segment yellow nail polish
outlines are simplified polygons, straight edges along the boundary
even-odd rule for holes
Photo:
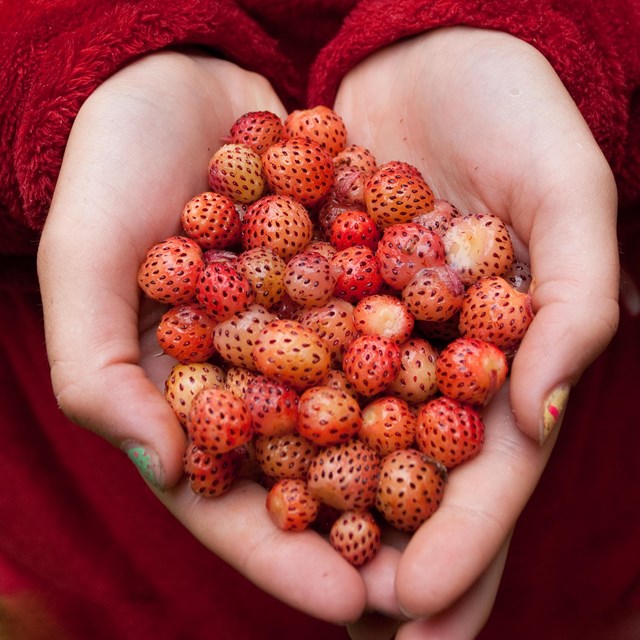
[[[570,388],[569,384],[560,384],[551,391],[547,396],[544,402],[541,427],[540,432],[540,444],[543,444],[562,419],[568,399]]]

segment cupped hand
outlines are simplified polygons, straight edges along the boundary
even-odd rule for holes
[[[530,259],[534,278],[532,298],[536,316],[512,364],[510,383],[486,412],[487,442],[479,457],[452,472],[440,510],[413,535],[402,553],[391,550],[363,573],[369,590],[369,608],[388,614],[401,611],[418,620],[402,626],[396,638],[472,638],[483,625],[495,599],[509,538],[517,519],[535,487],[549,457],[571,386],[610,341],[618,322],[618,255],[615,228],[617,198],[612,174],[584,119],[548,61],[534,48],[507,34],[463,27],[437,30],[396,44],[371,56],[351,71],[342,82],[334,108],[344,117],[352,141],[372,149],[379,162],[402,159],[419,167],[437,196],[449,200],[463,212],[490,212],[503,218]],[[379,636],[362,634],[366,619],[351,627],[353,638]]]
[[[173,361],[160,354],[154,333],[163,308],[141,297],[136,278],[139,265],[151,245],[179,231],[180,211],[189,198],[207,189],[206,164],[235,119],[247,111],[268,109],[284,117],[286,112],[267,81],[228,62],[209,57],[168,51],[147,56],[129,65],[103,83],[82,105],[72,130],[40,246],[38,264],[53,385],[60,407],[67,415],[142,461],[142,471],[160,500],[202,543],[272,595],[299,609],[329,621],[340,622],[357,618],[364,605],[365,592],[361,576],[313,532],[287,536],[272,524],[264,507],[265,490],[253,483],[238,484],[226,496],[212,501],[195,497],[183,480],[182,457],[186,444],[183,430],[160,392]]]

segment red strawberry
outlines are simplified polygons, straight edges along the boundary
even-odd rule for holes
[[[350,509],[366,509],[373,505],[376,493],[380,463],[376,453],[357,439],[345,443],[322,448],[310,464],[307,480],[309,490],[319,501],[342,511]]]
[[[361,334],[380,335],[399,343],[403,342],[408,339],[412,332],[414,325],[414,318],[409,312],[405,303],[393,296],[385,294],[369,295],[359,301],[354,308],[353,317],[356,330]]]
[[[192,400],[199,391],[205,388],[223,388],[225,384],[225,375],[221,367],[208,363],[191,363],[189,364],[176,364],[171,370],[165,381],[164,388],[164,396],[183,426],[186,427],[188,415]]]
[[[267,436],[257,435],[254,441],[256,461],[263,472],[268,476],[274,478],[297,478],[306,479],[307,473],[312,460],[319,450],[318,446],[297,433],[278,436]]]
[[[182,363],[206,362],[216,351],[213,339],[213,332],[217,324],[216,320],[197,304],[190,303],[176,306],[171,308],[162,315],[156,330],[157,341],[164,352]]]
[[[259,375],[248,385],[244,395],[244,401],[252,417],[255,433],[271,436],[278,436],[293,433],[296,428],[298,417],[298,394],[285,384],[270,380],[264,376]]]
[[[138,285],[149,298],[166,304],[177,305],[193,301],[196,296],[196,289],[197,283],[204,266],[202,250],[194,240],[183,236],[172,236],[167,239],[153,245],[148,251],[139,269],[137,276]]]
[[[449,227],[452,220],[460,215],[458,209],[447,200],[439,198],[434,199],[434,208],[430,211],[422,213],[412,219],[412,222],[419,224],[437,233],[441,236]]]
[[[491,276],[480,279],[469,287],[465,293],[460,313],[459,327],[462,335],[481,339],[494,344],[509,354],[515,350],[524,336],[533,318],[530,295],[516,290],[504,279],[498,276]]]
[[[334,169],[332,159],[319,144],[303,138],[288,138],[270,146],[262,157],[264,174],[270,188],[275,194],[290,197],[305,207],[310,207],[318,203],[327,196],[332,186],[334,178]]]
[[[506,356],[503,351],[491,343],[476,338],[461,337],[448,344],[439,354],[436,364],[436,373],[439,390],[442,394],[459,401],[480,406],[485,406],[505,382],[508,370],[508,364]]]
[[[242,144],[247,146],[260,155],[265,152],[267,148],[281,139],[284,129],[282,121],[279,116],[270,111],[254,111],[246,113],[241,116],[233,123],[228,136],[225,140],[225,143],[233,143]]]
[[[343,212],[355,209],[354,204],[347,202],[340,202],[332,189],[328,195],[321,204],[317,212],[317,224],[320,235],[325,239],[329,238],[331,226],[336,217]]]
[[[418,413],[416,432],[416,443],[420,451],[427,455],[437,459],[449,469],[469,460],[479,453],[484,441],[484,424],[479,413],[471,406],[443,396],[431,400],[422,405]]]
[[[312,236],[312,223],[308,213],[304,206],[289,197],[278,195],[264,196],[248,208],[242,220],[242,244],[245,249],[250,249],[256,247],[269,247],[279,255],[285,261],[303,250],[310,241]]]
[[[356,169],[368,174],[373,174],[377,167],[376,159],[373,153],[366,148],[355,144],[351,144],[346,146],[343,150],[334,156],[333,161],[336,168],[346,167]]]
[[[238,366],[230,366],[227,370],[224,382],[224,389],[231,392],[239,398],[244,400],[246,390],[250,384],[259,374],[244,367]]]
[[[261,331],[254,345],[252,353],[257,370],[270,378],[289,384],[297,390],[302,390],[318,384],[327,374],[330,366],[330,354],[327,345],[316,333],[296,321],[276,319]]]
[[[400,349],[396,342],[386,337],[374,335],[362,335],[351,342],[345,353],[343,360],[343,370],[347,378],[359,393],[367,397],[373,396],[383,391],[392,383],[399,371],[401,362]]]
[[[347,136],[346,127],[342,119],[335,111],[324,105],[319,105],[312,108],[295,110],[289,113],[284,123],[285,136],[306,138],[318,144],[332,157],[345,149]]]
[[[317,515],[319,507],[318,502],[308,489],[304,480],[292,478],[284,478],[279,480],[272,486],[267,495],[266,502],[267,511],[278,528],[289,531],[302,531],[308,528],[314,521]]]
[[[435,267],[425,268],[417,272],[402,290],[402,299],[410,312],[417,321],[443,322],[449,319],[459,312],[462,306],[465,292],[464,287],[457,274],[452,268],[446,265]]]
[[[279,302],[285,294],[284,281],[284,275],[286,267],[286,263],[280,255],[270,247],[260,246],[242,252],[237,259],[235,266],[251,283],[255,296],[255,302],[267,309],[271,308]]]
[[[363,565],[374,558],[381,546],[381,530],[370,511],[348,510],[341,514],[334,522],[330,531],[330,543],[352,565],[358,567]]]
[[[244,144],[225,144],[214,153],[208,164],[208,179],[211,190],[229,197],[233,202],[246,204],[254,202],[261,197],[265,189],[265,181],[263,175],[263,167],[260,155]]]
[[[488,214],[475,214],[473,215],[459,216],[451,220],[448,229],[443,233],[442,237],[445,248],[447,262],[458,274],[465,285],[471,284],[481,277],[488,276],[500,276],[510,271],[514,258],[514,251],[508,229],[502,220],[496,216]]]
[[[348,210],[338,214],[332,222],[330,227],[329,238],[332,245],[339,251],[352,246],[363,245],[375,250],[380,239],[380,233],[373,219],[365,211]]]
[[[242,453],[237,449],[221,453],[215,453],[204,450],[195,445],[190,444],[185,452],[183,460],[184,468],[191,490],[198,495],[209,497],[221,496],[229,490],[237,476],[243,459]]]
[[[225,249],[239,243],[241,231],[241,219],[235,204],[229,197],[214,192],[208,191],[193,197],[185,205],[181,214],[181,223],[186,235],[193,239],[204,249]]]
[[[346,248],[337,252],[331,261],[331,267],[336,279],[336,284],[333,296],[355,303],[367,295],[375,294],[380,290],[383,284],[379,262],[372,250],[364,246]]]
[[[301,395],[299,403],[299,412],[297,428],[299,434],[316,444],[326,447],[344,442],[354,437],[360,429],[361,421],[361,413],[359,405],[355,398],[351,395],[342,391],[319,385],[306,390]]]
[[[437,392],[436,364],[438,352],[428,341],[421,338],[411,338],[400,345],[400,369],[396,377],[387,389],[387,393],[403,399],[410,404],[415,405],[422,403]]]
[[[254,299],[254,294],[251,284],[247,278],[243,275],[229,262],[215,262],[207,265],[203,270],[197,283],[196,293],[198,302],[216,321],[220,322],[227,319],[251,305]]]
[[[335,287],[336,279],[330,265],[330,261],[323,254],[305,251],[294,256],[287,262],[283,280],[285,291],[293,301],[304,307],[316,307],[326,304],[331,297]]]
[[[201,448],[214,453],[223,453],[246,443],[253,437],[253,428],[251,415],[244,402],[232,393],[224,389],[212,388],[202,389],[194,398],[190,408],[187,424],[187,430],[195,445]]]
[[[376,495],[375,506],[387,522],[402,531],[413,532],[437,510],[442,500],[447,476],[446,468],[437,461],[414,449],[402,449],[386,455],[381,462],[379,482]]]
[[[357,437],[377,453],[382,456],[399,449],[412,447],[415,438],[416,420],[415,416],[405,401],[397,397],[385,396],[376,399],[367,404],[362,411],[362,422]]]

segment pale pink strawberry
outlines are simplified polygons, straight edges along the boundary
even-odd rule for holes
[[[336,284],[336,278],[331,269],[330,260],[321,254],[306,250],[289,259],[286,265],[283,281],[285,291],[292,300],[303,307],[319,307],[328,302],[332,295]]]
[[[387,392],[413,405],[421,403],[436,394],[438,390],[436,372],[436,365],[438,352],[430,342],[424,339],[415,337],[409,339],[400,345],[400,369],[396,377],[387,388]]]
[[[295,432],[298,420],[298,411],[299,397],[295,390],[282,383],[268,379],[264,375],[259,375],[247,386],[244,396],[244,401],[252,417],[255,434],[271,436],[279,436]]]
[[[356,168],[348,167],[344,165],[335,167],[335,171],[334,182],[329,196],[334,199],[342,205],[348,206],[352,209],[366,211],[365,194],[365,187],[370,174],[362,171]]]
[[[436,197],[434,201],[434,205],[432,210],[421,213],[413,218],[412,222],[419,224],[437,233],[441,236],[449,227],[451,220],[461,215],[458,210],[450,201]]]
[[[415,437],[416,419],[407,402],[400,398],[389,396],[383,396],[369,402],[362,410],[362,423],[357,435],[358,439],[362,441],[377,453],[382,456],[399,449],[409,448],[413,445]]]
[[[293,320],[276,319],[264,328],[259,334],[252,351],[256,369],[266,376],[290,385],[299,391],[318,384],[327,374],[330,367],[330,354],[326,343],[312,330]]]
[[[276,526],[280,529],[288,531],[302,531],[308,528],[314,521],[317,515],[319,507],[318,502],[309,490],[304,479],[284,478],[277,481],[269,490],[266,500],[266,508]]]
[[[197,393],[191,404],[187,424],[187,431],[196,446],[214,453],[224,453],[248,442],[253,437],[253,428],[251,415],[244,402],[232,393],[224,389],[214,388],[206,388]]]
[[[505,353],[493,344],[476,338],[462,337],[451,342],[439,353],[436,363],[436,374],[439,390],[442,394],[459,401],[478,406],[483,406],[487,405],[504,383],[508,372],[508,363]]]
[[[297,429],[299,434],[317,445],[324,447],[341,443],[350,440],[358,433],[361,423],[361,413],[359,404],[352,395],[329,387],[319,385],[304,391],[300,397]]]
[[[343,358],[343,370],[347,378],[362,396],[371,397],[385,390],[392,382],[399,372],[401,360],[400,349],[396,342],[386,337],[375,335],[361,335],[351,342],[346,351]]]
[[[224,388],[231,392],[239,398],[244,399],[246,391],[249,385],[259,374],[256,372],[241,366],[231,366],[227,369],[224,381]]]
[[[420,525],[434,514],[442,502],[447,476],[446,468],[436,460],[414,449],[401,449],[385,456],[381,461],[380,473],[375,502],[375,506],[387,522],[398,529],[409,533],[418,529]]]
[[[327,387],[338,390],[352,396],[359,401],[361,396],[360,395],[349,381],[344,373],[341,369],[330,369],[326,377],[322,380],[320,384]]]
[[[305,251],[318,253],[322,255],[329,260],[331,260],[337,251],[335,247],[328,241],[319,239],[314,239],[306,246]]]
[[[243,459],[242,453],[237,449],[221,453],[215,453],[202,449],[192,443],[187,448],[183,457],[183,464],[190,488],[195,494],[206,497],[217,497],[226,493],[232,486],[236,478]]]
[[[215,262],[230,262],[235,263],[239,255],[234,250],[224,249],[208,249],[203,252],[203,260],[205,265]]]
[[[283,123],[279,116],[272,112],[267,110],[253,111],[245,113],[236,120],[231,127],[228,135],[224,142],[242,144],[247,146],[260,155],[265,152],[267,148],[281,139],[284,130]]]
[[[375,252],[380,238],[380,233],[375,223],[368,213],[362,211],[352,210],[348,210],[338,214],[332,222],[330,227],[329,238],[332,245],[339,251],[354,246],[365,245]]]
[[[160,242],[155,244],[147,251],[146,255],[139,268],[137,276],[137,283],[142,290],[149,298],[166,304],[175,305],[182,304],[193,301],[196,296],[196,289],[199,278],[204,266],[202,250],[195,240],[183,236],[172,236]]]
[[[289,113],[284,122],[284,131],[287,138],[300,137],[309,139],[320,145],[331,158],[345,149],[347,136],[346,126],[340,115],[332,109],[324,105],[318,105],[312,108],[295,110]]]
[[[417,321],[424,321],[441,322],[447,320],[459,312],[462,306],[465,293],[464,286],[460,280],[457,272],[447,265],[425,268],[417,272],[402,290],[401,296],[409,311]]]
[[[210,191],[199,194],[190,199],[183,208],[181,215],[181,225],[187,236],[195,240],[203,250],[216,249],[226,249],[239,244],[241,235],[241,219],[235,204],[229,197]]]
[[[317,143],[303,138],[288,138],[270,146],[262,156],[264,176],[272,192],[278,195],[289,197],[306,207],[311,207],[322,201],[330,192],[334,178],[334,169],[332,160],[328,153]]]
[[[365,297],[356,304],[353,313],[354,327],[360,334],[377,335],[383,336],[400,343],[408,339],[412,332],[414,325],[414,320],[405,303],[396,297],[386,294],[376,294]]]
[[[242,221],[242,244],[245,249],[251,249],[257,247],[269,247],[286,261],[294,255],[302,251],[311,240],[312,236],[312,221],[306,208],[289,196],[271,195],[262,198],[248,207]]]
[[[296,433],[277,436],[269,436],[257,435],[254,440],[256,461],[263,473],[272,478],[295,478],[306,479],[310,464],[319,451],[319,447],[302,436]]]
[[[352,303],[356,303],[365,296],[378,293],[384,283],[380,271],[380,264],[375,254],[370,248],[363,246],[355,246],[337,252],[331,261],[331,268],[336,278],[336,284],[334,290],[334,296],[348,301]]]
[[[259,246],[242,252],[238,257],[234,265],[240,273],[248,279],[252,286],[255,296],[254,301],[268,310],[277,304],[285,294],[284,277],[287,262],[272,248],[265,246]]]
[[[335,168],[345,167],[357,169],[367,174],[373,174],[377,168],[376,158],[372,152],[363,146],[355,144],[349,144],[340,152],[334,156],[333,160]]]
[[[375,500],[379,473],[380,462],[377,455],[366,445],[358,440],[354,439],[348,442],[323,448],[318,453],[310,464],[307,479],[309,490],[319,501],[342,511],[350,509],[366,509],[372,506]]]
[[[222,146],[213,154],[208,164],[208,181],[211,190],[229,197],[233,202],[245,204],[254,202],[260,198],[265,190],[265,180],[263,174],[263,166],[260,155],[248,146],[242,144],[230,143]]]
[[[342,513],[334,522],[330,531],[330,544],[353,566],[360,567],[373,559],[381,547],[381,530],[370,511],[349,510]]]
[[[453,468],[475,457],[480,451],[484,442],[485,427],[481,416],[478,411],[469,405],[444,396],[427,401],[421,406],[418,412],[416,431],[416,443],[419,450],[425,454],[438,460],[449,469]]]
[[[156,338],[163,352],[172,357],[181,363],[205,362],[214,355],[216,351],[213,339],[213,332],[218,322],[199,305],[194,303],[188,303],[169,308],[162,316],[156,328]]]

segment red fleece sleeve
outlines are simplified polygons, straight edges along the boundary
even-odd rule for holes
[[[277,43],[230,0],[189,0],[178,2],[166,0],[64,0],[54,3],[44,3],[33,0],[9,0],[0,9],[0,95],[4,96],[0,108],[0,253],[33,253],[37,233],[45,219],[71,125],[82,103],[101,82],[131,60],[148,52],[180,44],[200,45],[247,68],[260,72],[272,81],[285,101],[292,98],[296,85],[288,60],[279,52]]]
[[[596,2],[589,0],[565,0],[561,3],[548,0],[493,0],[396,0],[392,6],[385,0],[362,0],[351,13],[337,36],[319,55],[312,69],[309,87],[309,104],[332,103],[342,77],[357,63],[373,52],[400,39],[442,26],[464,25],[499,30],[510,33],[535,46],[551,63],[580,109],[612,167],[618,181],[621,200],[629,202],[640,195],[640,6],[636,0],[611,0]]]

